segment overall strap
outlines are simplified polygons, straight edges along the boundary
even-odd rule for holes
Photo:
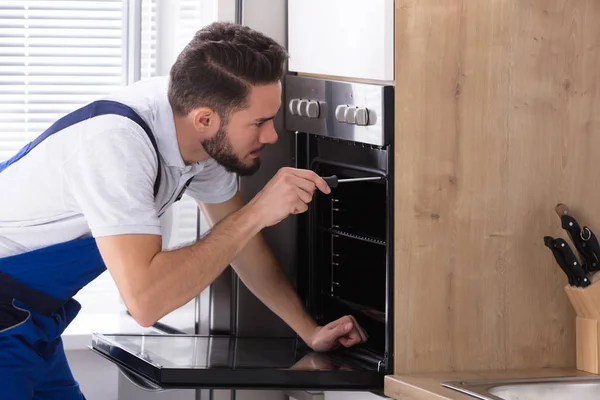
[[[33,149],[44,140],[50,136],[68,127],[93,117],[110,114],[120,115],[129,119],[136,123],[142,128],[149,138],[156,153],[158,162],[157,174],[154,186],[154,195],[156,198],[160,184],[161,177],[160,156],[155,138],[151,130],[144,120],[131,108],[124,104],[115,101],[105,100],[99,100],[93,102],[70,113],[58,120],[34,140],[26,145],[15,155],[11,158],[3,162],[0,162],[0,172],[19,160],[29,153]]]

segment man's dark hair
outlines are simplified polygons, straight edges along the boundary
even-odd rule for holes
[[[219,114],[225,125],[230,113],[247,107],[251,86],[274,83],[283,78],[285,72],[284,65],[288,55],[285,49],[271,38],[246,26],[224,22],[215,22],[199,30],[179,55],[170,72],[168,98],[174,112],[180,115],[187,115],[193,109],[203,106],[209,107]]]

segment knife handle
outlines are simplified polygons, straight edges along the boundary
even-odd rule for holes
[[[583,267],[579,262],[568,244],[565,240],[561,238],[557,238],[555,241],[555,245],[562,254],[563,258],[565,261],[565,266],[570,269],[575,276],[577,285],[575,286],[584,287],[589,286],[590,282]]]
[[[569,213],[568,207],[563,203],[558,203],[555,207],[555,211],[558,215],[560,217],[565,216],[563,215],[568,215]]]
[[[600,246],[596,237],[592,231],[585,225],[582,229],[573,216],[565,215],[561,216],[561,227],[566,230],[571,240],[581,257],[583,270],[590,272],[600,270]]]
[[[323,177],[321,178],[327,183],[330,188],[337,188],[338,184],[338,179],[336,175],[331,175],[333,176]]]
[[[561,225],[564,230],[566,230],[570,238],[581,258],[581,264],[585,271],[589,269],[595,261],[595,257],[590,246],[586,242],[584,232],[576,220],[571,215],[563,215],[561,218]],[[591,232],[588,228],[585,232],[589,233],[589,237],[591,237]]]
[[[549,248],[552,252],[556,262],[563,271],[568,278],[568,282],[570,286],[577,286],[577,278],[571,270],[567,265],[563,255],[559,250],[555,242],[555,239],[549,236],[544,236],[544,242],[545,246]]]

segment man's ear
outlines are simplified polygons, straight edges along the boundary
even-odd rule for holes
[[[194,127],[198,131],[211,131],[218,127],[220,122],[220,118],[214,110],[208,107],[200,107],[191,111],[190,114]]]

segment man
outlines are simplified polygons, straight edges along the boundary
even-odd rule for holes
[[[114,279],[128,309],[139,324],[147,327],[201,293],[230,263],[247,286],[315,351],[326,351],[339,345],[351,346],[366,340],[366,334],[350,315],[319,327],[307,314],[259,232],[285,219],[289,214],[306,212],[315,190],[330,193],[328,185],[312,171],[282,168],[248,204],[243,203],[237,190],[236,176],[253,174],[260,166],[260,149],[278,140],[272,121],[281,105],[281,82],[286,53],[275,41],[249,28],[227,23],[215,23],[199,31],[178,57],[168,77],[139,82],[110,97],[94,102],[60,119],[10,160],[0,163],[0,392],[5,399],[82,399],[82,395],[67,365],[60,336],[81,308],[72,296],[107,268]],[[159,216],[185,192],[196,199],[213,225],[210,233],[190,246],[162,252]]]

